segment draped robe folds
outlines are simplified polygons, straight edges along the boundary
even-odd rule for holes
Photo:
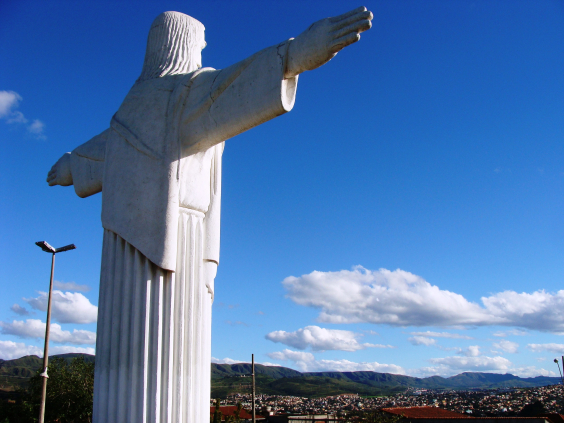
[[[289,41],[266,49],[224,70],[204,68],[188,74],[166,76],[135,83],[111,121],[110,128],[71,152],[71,170],[76,193],[82,198],[102,191],[102,222],[104,229],[97,334],[93,422],[169,422],[200,423],[209,419],[211,343],[211,305],[214,293],[213,280],[205,280],[204,261],[219,263],[219,230],[221,187],[221,160],[225,140],[291,110],[294,103],[298,77],[283,79]]]

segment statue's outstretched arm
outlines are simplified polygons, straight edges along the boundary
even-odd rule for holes
[[[80,197],[85,197],[101,192],[106,141],[110,129],[108,129],[75,149],[70,153],[65,153],[52,167],[47,176],[47,181],[50,186],[58,185],[65,186],[74,185],[75,191]]]
[[[70,160],[71,153],[67,152],[54,164],[48,173],[47,180],[49,186],[61,185],[62,186],[69,186],[73,184]]]
[[[290,45],[285,77],[291,78],[305,71],[314,69],[321,66],[329,61],[341,50],[345,47],[358,41],[361,33],[371,28],[372,13],[364,7],[360,7],[337,17],[323,19],[314,23],[305,31],[294,39]]]
[[[315,23],[296,38],[265,49],[240,62],[219,71],[203,71],[193,78],[186,105],[182,112],[180,136],[183,157],[202,151],[291,110],[294,104],[298,74],[307,70],[315,69],[328,61],[345,47],[359,40],[361,32],[368,30],[371,26],[372,13],[361,7],[337,17],[324,19]]]

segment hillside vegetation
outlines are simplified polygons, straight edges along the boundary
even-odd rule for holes
[[[541,376],[534,378],[522,378],[509,374],[476,373],[468,372],[447,378],[436,376],[421,378],[385,373],[367,371],[349,372],[317,372],[303,373],[289,368],[274,366],[265,366],[259,364],[255,365],[257,393],[267,394],[312,397],[335,395],[345,393],[356,393],[367,396],[388,395],[404,391],[409,388],[416,389],[451,389],[455,390],[545,386],[559,383],[559,379]],[[247,363],[231,364],[213,364],[211,369],[212,381],[212,397],[223,397],[235,393],[249,393],[251,389],[251,365]],[[0,360],[0,391],[9,392],[25,387],[28,381],[42,366],[42,359],[36,356],[27,356],[13,360]],[[82,354],[64,354],[56,356],[69,361]],[[94,362],[94,356],[84,355],[86,362]]]

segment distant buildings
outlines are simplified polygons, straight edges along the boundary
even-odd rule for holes
[[[348,394],[319,398],[310,398],[287,396],[257,395],[256,400],[257,411],[266,423],[286,423],[352,421],[348,417],[367,411],[381,411],[392,416],[401,416],[406,423],[454,423],[459,420],[469,423],[469,419],[477,423],[564,423],[564,417],[558,413],[564,413],[564,388],[560,385],[542,387],[509,390],[447,391],[422,390],[415,392],[408,390],[402,394],[386,397],[361,397],[356,394]],[[251,409],[250,395],[236,394],[223,401],[221,406],[241,402],[247,411]],[[519,416],[525,406],[529,407],[537,403],[541,404],[541,411],[533,413],[533,417],[523,417]]]

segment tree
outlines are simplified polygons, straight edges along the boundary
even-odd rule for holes
[[[519,413],[520,418],[521,417],[535,417],[546,412],[544,405],[541,401],[537,400],[536,402],[530,404],[526,404]]]
[[[241,402],[240,401],[237,403],[237,407],[234,413],[234,421],[237,423],[238,423],[241,421],[240,414],[242,410],[243,407]]]
[[[219,397],[216,401],[215,408],[213,416],[212,423],[221,423],[222,419],[222,413],[220,410],[220,401]]]
[[[69,362],[59,357],[52,359],[48,368],[49,379],[47,385],[47,392],[45,418],[45,423],[90,423],[92,419],[94,371],[94,363],[89,363],[85,361],[83,356],[78,356]],[[0,405],[0,423],[35,423],[38,419],[42,388],[42,378],[39,370],[30,380],[27,390],[19,392],[19,399],[14,403],[4,403]]]
[[[376,410],[369,409],[367,410],[361,410],[352,412],[346,416],[345,421],[348,422],[356,422],[379,423],[397,423],[402,418],[399,416],[392,415]]]

